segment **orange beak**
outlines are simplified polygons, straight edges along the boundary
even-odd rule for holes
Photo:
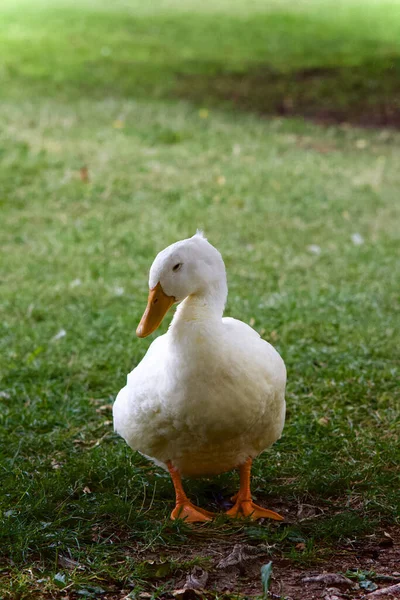
[[[139,338],[143,338],[154,332],[159,326],[168,310],[176,301],[175,297],[166,295],[163,290],[159,282],[149,293],[147,306],[143,315],[137,328],[136,333]]]

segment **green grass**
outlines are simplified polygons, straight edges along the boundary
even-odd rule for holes
[[[303,121],[258,117],[259,103],[246,103],[248,113],[232,111],[213,84],[266,67],[282,73],[335,66],[343,70],[400,56],[400,4],[393,2],[300,2],[293,8],[289,2],[151,2],[67,1],[4,1],[0,7],[1,90],[0,155],[1,264],[0,285],[1,556],[0,589],[5,599],[60,594],[65,585],[73,597],[97,597],[172,586],[196,561],[211,569],[206,557],[208,544],[236,540],[275,543],[274,556],[286,555],[296,561],[318,560],[349,539],[358,539],[398,522],[399,506],[399,240],[400,137],[397,132],[336,127],[322,128]],[[194,233],[199,226],[222,252],[227,266],[230,292],[227,313],[250,323],[278,348],[288,367],[288,416],[283,438],[254,465],[254,495],[289,515],[287,526],[231,524],[224,521],[196,530],[168,520],[174,497],[169,478],[126,447],[112,432],[110,405],[132,367],[142,358],[151,340],[138,341],[134,332],[147,298],[147,271],[155,254],[166,245]],[[237,475],[227,474],[213,480],[187,481],[187,491],[204,506],[215,506],[216,491],[227,497],[237,487]],[[296,511],[305,502],[324,512],[316,519],[301,521]],[[89,182],[81,181],[80,168],[88,167]],[[295,550],[298,540],[306,541],[306,553]],[[363,238],[359,246],[351,239],[356,233]]]

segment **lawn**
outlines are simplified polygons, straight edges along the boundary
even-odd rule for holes
[[[169,598],[196,565],[208,573],[208,598],[251,598],[261,593],[260,564],[273,561],[275,594],[305,600],[309,591],[296,592],[293,586],[303,573],[354,568],[354,581],[362,571],[389,576],[399,555],[400,476],[399,311],[400,134],[396,130],[400,92],[400,3],[391,0],[303,1],[188,0],[116,1],[92,0],[3,0],[0,6],[0,209],[1,213],[0,328],[0,402],[1,452],[0,598]],[[287,420],[282,439],[254,463],[253,492],[258,501],[286,515],[285,523],[228,522],[223,516],[210,525],[193,527],[167,519],[174,503],[170,477],[131,451],[112,429],[111,406],[129,371],[139,362],[154,337],[139,341],[134,332],[147,300],[147,272],[156,253],[168,244],[193,234],[198,226],[221,251],[228,270],[229,296],[226,313],[249,323],[280,350],[288,369]],[[237,486],[237,473],[186,482],[187,492],[203,506],[219,510]],[[236,544],[255,547],[258,557],[226,571],[215,566]],[[386,128],[356,128],[368,122]]]

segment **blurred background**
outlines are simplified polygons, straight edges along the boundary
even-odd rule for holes
[[[152,0],[148,3],[137,0],[0,0],[0,231],[1,243],[0,300],[0,420],[5,442],[2,451],[2,540],[4,594],[52,593],[70,582],[74,591],[101,585],[120,593],[130,577],[144,585],[148,572],[126,546],[187,541],[188,532],[166,529],[172,494],[169,481],[128,450],[112,433],[111,405],[126,376],[144,354],[151,340],[137,341],[134,332],[147,300],[147,272],[157,251],[201,228],[226,259],[229,288],[228,313],[249,323],[279,349],[288,367],[288,420],[283,438],[255,468],[255,492],[279,497],[295,520],[301,501],[325,510],[315,526],[298,525],[291,538],[301,537],[304,548],[268,529],[279,550],[299,562],[321,556],[322,549],[393,525],[398,518],[399,326],[400,2],[393,0]],[[190,482],[188,491],[200,498],[208,492],[201,482]],[[231,474],[217,480],[224,493],[235,485]],[[77,562],[73,576],[57,556]]]

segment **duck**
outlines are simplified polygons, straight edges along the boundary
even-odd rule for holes
[[[185,493],[182,477],[208,477],[236,469],[240,472],[240,491],[232,498],[233,506],[226,513],[229,517],[269,518],[279,521],[284,518],[278,513],[258,505],[252,499],[250,484],[252,461],[280,438],[285,423],[285,408],[286,367],[283,360],[275,348],[246,323],[223,315],[228,292],[225,264],[219,251],[209,242],[200,230],[192,237],[176,242],[159,252],[150,268],[148,302],[136,331],[138,338],[144,338],[155,332],[172,305],[178,305],[167,332],[154,339],[143,359],[129,374],[125,385],[118,394],[113,405],[114,429],[132,449],[169,472],[175,489],[175,507],[170,515],[172,520],[180,518],[190,523],[211,521],[216,514],[195,505]]]

